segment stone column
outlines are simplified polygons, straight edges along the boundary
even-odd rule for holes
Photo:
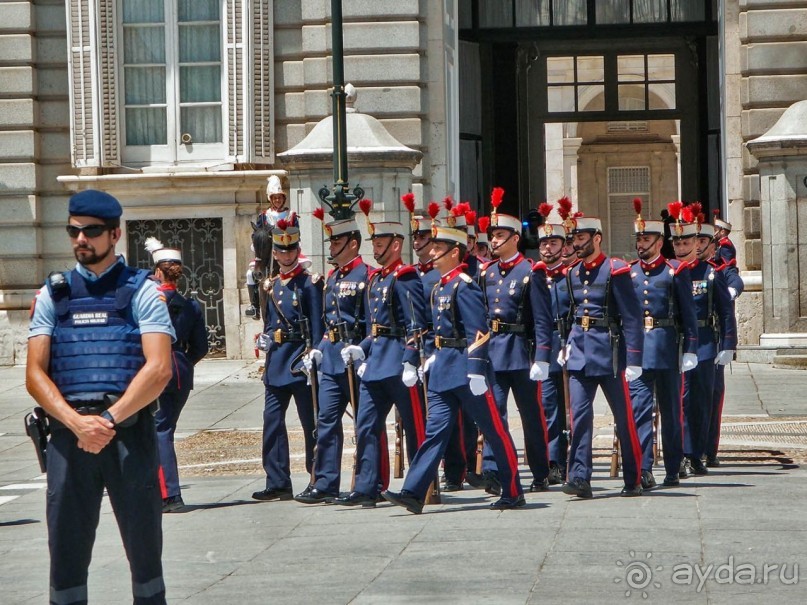
[[[758,160],[760,188],[760,209],[762,241],[763,330],[760,345],[783,349],[798,346],[807,347],[807,236],[807,130],[807,99],[791,105],[769,131],[747,144],[748,149]]]
[[[353,106],[356,100],[355,89],[349,84],[346,89],[352,89],[347,100],[347,140],[350,187],[362,186],[366,197],[373,201],[371,220],[378,221],[385,220],[398,221],[408,225],[409,217],[400,200],[401,195],[412,189],[413,171],[420,162],[423,154],[402,144],[389,133],[381,122],[369,115],[357,112]],[[290,187],[289,196],[290,209],[298,213],[302,238],[302,250],[312,262],[312,271],[327,273],[329,266],[326,259],[328,253],[321,222],[312,215],[313,210],[321,205],[318,193],[323,186],[330,187],[333,183],[333,137],[331,116],[320,121],[300,143],[291,149],[278,154],[278,159],[288,171]],[[356,220],[367,238],[366,219],[356,206]],[[365,261],[374,265],[370,245],[363,245],[362,250]],[[411,242],[406,241],[404,262],[412,262]],[[425,207],[424,200],[418,198],[418,206]],[[325,221],[332,220],[326,209]]]

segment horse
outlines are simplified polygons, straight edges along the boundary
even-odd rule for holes
[[[252,238],[252,245],[255,255],[255,281],[257,286],[259,302],[261,311],[265,312],[267,299],[264,287],[264,282],[267,278],[272,277],[278,273],[279,268],[275,262],[272,253],[272,240],[271,227],[265,222],[260,225],[250,222],[253,229]]]

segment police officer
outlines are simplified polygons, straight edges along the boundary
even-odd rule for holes
[[[567,453],[568,447],[566,413],[566,395],[563,369],[557,360],[561,350],[566,344],[569,332],[568,318],[570,302],[568,285],[566,276],[567,268],[563,263],[562,256],[566,240],[566,233],[563,225],[545,222],[538,229],[539,253],[542,263],[547,267],[545,271],[545,282],[550,295],[551,311],[550,317],[553,325],[552,348],[549,358],[549,377],[541,385],[541,403],[546,417],[549,455],[549,467],[548,484],[553,485],[561,484],[566,479]],[[538,209],[546,221],[553,207],[548,204],[542,204]],[[538,280],[533,280],[532,287],[539,288]]]
[[[644,347],[641,376],[629,384],[634,417],[642,450],[642,487],[647,490],[656,486],[653,470],[654,395],[658,402],[664,455],[665,477],[663,481],[665,486],[679,485],[679,468],[683,458],[682,443],[682,373],[692,369],[697,365],[697,330],[694,306],[691,294],[692,286],[686,264],[676,260],[666,260],[661,253],[665,228],[664,221],[644,220],[641,215],[642,201],[637,198],[634,203],[637,214],[634,226],[638,259],[631,264],[631,279],[643,313]]]
[[[529,491],[542,491],[548,488],[549,463],[547,445],[547,427],[543,409],[540,402],[541,382],[548,377],[552,330],[550,297],[546,282],[546,266],[540,262],[534,265],[518,251],[522,224],[517,217],[494,212],[490,218],[489,234],[492,252],[497,259],[482,267],[479,280],[487,308],[491,333],[489,351],[494,378],[491,385],[505,428],[507,428],[507,398],[512,390],[523,426],[526,456],[533,478]]]
[[[642,345],[641,311],[630,279],[630,268],[624,261],[608,257],[601,252],[602,231],[600,219],[580,216],[570,219],[569,229],[573,235],[574,247],[581,262],[568,271],[572,324],[568,343],[559,360],[565,363],[570,375],[571,433],[570,463],[567,482],[563,486],[564,493],[583,498],[591,498],[593,419],[593,399],[598,386],[602,388],[615,419],[617,435],[621,441],[624,483],[622,496],[641,496],[641,451],[635,426],[626,381],[633,381],[641,375]]]
[[[165,296],[176,337],[172,347],[172,378],[159,398],[155,418],[160,459],[160,484],[163,500],[163,513],[179,511],[184,507],[179,481],[174,439],[178,419],[193,387],[194,367],[208,352],[207,330],[202,310],[198,302],[184,297],[177,289],[177,283],[182,274],[182,259],[180,250],[165,248],[157,238],[146,238],[146,249],[151,252],[154,267],[154,276],[160,283],[158,289]]]
[[[47,510],[50,556],[50,603],[86,603],[88,570],[105,487],[119,525],[132,576],[133,603],[138,604],[162,604],[166,602],[162,566],[161,498],[158,483],[159,460],[154,419],[145,409],[159,396],[171,377],[171,343],[175,335],[164,299],[146,271],[127,267],[122,256],[116,256],[114,249],[120,238],[121,205],[113,196],[97,190],[85,190],[70,197],[67,230],[77,263],[74,271],[52,274],[35,299],[29,333],[26,378],[27,391],[49,413],[52,432],[48,446],[47,475],[48,489]]]
[[[414,266],[402,264],[401,253],[406,236],[402,223],[388,221],[369,223],[374,258],[381,268],[371,272],[366,290],[368,312],[366,319],[368,335],[359,346],[349,345],[341,351],[346,363],[348,356],[363,362],[359,369],[361,380],[357,425],[357,465],[353,492],[336,499],[335,503],[352,506],[374,507],[379,493],[381,457],[389,457],[388,451],[381,448],[381,434],[386,432],[386,418],[393,404],[398,408],[406,439],[406,450],[410,464],[425,436],[425,406],[417,387],[419,358],[417,339],[426,328],[425,307],[422,283]]]
[[[323,225],[330,245],[329,261],[337,267],[329,272],[324,288],[324,335],[318,347],[307,353],[303,360],[309,372],[315,363],[322,372],[319,388],[319,411],[317,421],[317,457],[314,470],[315,483],[294,498],[305,504],[331,502],[340,494],[341,461],[344,438],[342,424],[342,417],[349,402],[358,398],[358,375],[351,374],[340,352],[347,346],[359,344],[365,338],[366,299],[364,292],[368,279],[368,268],[359,255],[361,235],[355,219],[335,221]]]
[[[495,455],[502,483],[502,497],[490,506],[497,510],[520,507],[526,504],[518,477],[516,451],[511,437],[502,424],[495,402],[489,388],[492,376],[488,355],[489,334],[481,290],[462,269],[461,262],[466,253],[467,238],[465,232],[457,229],[434,226],[432,257],[442,277],[431,299],[436,351],[430,356],[425,368],[429,373],[429,415],[426,428],[426,437],[411,465],[400,493],[386,491],[382,494],[385,499],[416,514],[421,513],[427,491],[435,475],[459,408],[467,408],[485,436]]]
[[[293,397],[304,434],[306,471],[311,473],[313,465],[316,423],[311,382],[317,378],[309,374],[308,380],[303,370],[302,357],[311,343],[320,343],[323,334],[322,315],[323,280],[320,275],[308,273],[300,263],[300,232],[293,213],[288,220],[280,219],[272,231],[273,257],[279,268],[279,275],[266,280],[265,327],[259,338],[259,348],[266,351],[266,365],[263,377],[265,392],[262,456],[266,478],[265,489],[252,493],[252,498],[261,501],[290,500],[293,496],[290,472],[289,447],[285,418],[291,398]]]
[[[685,374],[684,393],[684,452],[694,475],[704,475],[709,472],[700,458],[706,453],[713,396],[715,372],[714,364],[725,365],[732,360],[736,346],[736,326],[727,285],[724,277],[710,261],[712,253],[710,248],[715,229],[709,224],[691,223],[673,227],[674,243],[677,258],[688,261],[697,318],[698,334],[698,366]],[[691,240],[685,245],[675,240],[686,239]],[[685,255],[687,245],[691,250]]]

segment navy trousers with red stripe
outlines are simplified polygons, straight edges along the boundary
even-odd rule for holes
[[[504,427],[493,396],[489,389],[485,395],[474,396],[467,385],[443,392],[428,391],[429,413],[426,429],[426,437],[410,466],[402,488],[414,494],[420,499],[424,499],[442,458],[460,408],[466,410],[479,427],[495,456],[504,497],[513,498],[524,493],[519,480],[516,449],[511,437]]]
[[[541,402],[541,383],[533,381],[529,378],[529,369],[495,372],[495,378],[491,387],[498,408],[503,418],[505,428],[509,430],[507,423],[507,401],[509,393],[512,390],[522,423],[527,461],[534,480],[540,482],[548,476],[549,470],[548,437],[547,422]],[[485,443],[485,461],[484,470],[497,470],[489,446]]]
[[[597,387],[601,387],[615,418],[617,432],[622,450],[623,479],[626,486],[634,487],[640,483],[641,477],[642,455],[633,415],[628,387],[623,371],[616,377],[611,375],[597,376],[586,376],[584,371],[570,371],[570,397],[572,429],[568,478],[590,481],[593,469],[592,452],[594,410],[593,403]]]
[[[460,410],[449,439],[444,456],[444,471],[446,482],[458,484],[462,484],[468,472],[475,472],[478,435],[478,428],[466,411]]]
[[[379,476],[379,471],[386,460],[387,469],[389,462],[386,435],[386,419],[394,403],[400,414],[405,437],[407,458],[411,464],[419,447],[425,436],[425,409],[420,395],[421,389],[419,384],[407,388],[397,376],[381,381],[361,381],[357,426],[357,449],[356,456],[357,464],[354,490],[369,496],[377,496],[380,486],[385,488],[388,483]]]
[[[715,378],[716,374],[715,370],[714,357],[699,361],[695,368],[685,373],[684,392],[684,453],[687,457],[696,458],[701,458],[708,448],[709,428],[712,412]]]
[[[661,440],[666,475],[677,475],[683,455],[683,404],[682,400],[683,376],[677,369],[645,369],[640,377],[629,384],[635,422],[642,450],[643,470],[651,471],[654,463],[653,450],[653,422],[654,392],[658,402],[660,417],[660,435],[656,436]]]

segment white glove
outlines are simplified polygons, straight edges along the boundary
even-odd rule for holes
[[[356,371],[356,375],[360,378],[362,378],[366,370],[367,363],[362,363],[358,368]]]
[[[682,371],[685,372],[689,371],[695,368],[698,364],[698,359],[696,354],[690,353],[684,353],[682,359]]]
[[[264,333],[259,333],[257,341],[257,348],[262,351],[268,351],[270,344],[272,340],[268,334]]]
[[[735,352],[734,350],[724,350],[719,352],[715,360],[715,364],[720,365],[726,365],[730,363],[733,359]]]
[[[627,366],[625,373],[625,377],[627,382],[631,382],[637,379],[641,376],[643,371],[640,366]]]
[[[534,381],[543,381],[547,379],[549,374],[549,363],[545,362],[534,362],[530,370],[530,379]]]
[[[418,368],[418,375],[421,381],[423,381],[426,373],[428,372],[431,366],[434,362],[436,358],[434,353],[429,357],[428,357],[424,363],[422,368]]]
[[[311,377],[310,370],[306,378],[306,385],[309,386],[311,385]],[[318,382],[322,382],[322,372],[318,370],[317,375]]]
[[[410,387],[414,386],[417,382],[418,378],[418,372],[415,366],[408,362],[404,362],[403,365],[402,382],[406,387]]]
[[[485,377],[483,375],[473,374],[468,374],[469,382],[469,386],[471,391],[473,395],[477,396],[482,395],[487,391],[488,387]]]
[[[571,352],[571,345],[567,344],[563,349],[561,349],[558,355],[557,361],[560,366],[564,366]]]
[[[315,362],[318,367],[321,363],[322,357],[322,352],[317,349],[313,349],[303,356],[303,363],[306,368],[309,372],[313,370],[312,369]]]
[[[356,361],[363,361],[365,358],[365,354],[361,347],[354,345],[346,345],[341,351],[341,356],[345,364],[348,364],[351,360]]]
[[[736,288],[729,286],[728,289],[732,301],[736,299],[738,294]]]

